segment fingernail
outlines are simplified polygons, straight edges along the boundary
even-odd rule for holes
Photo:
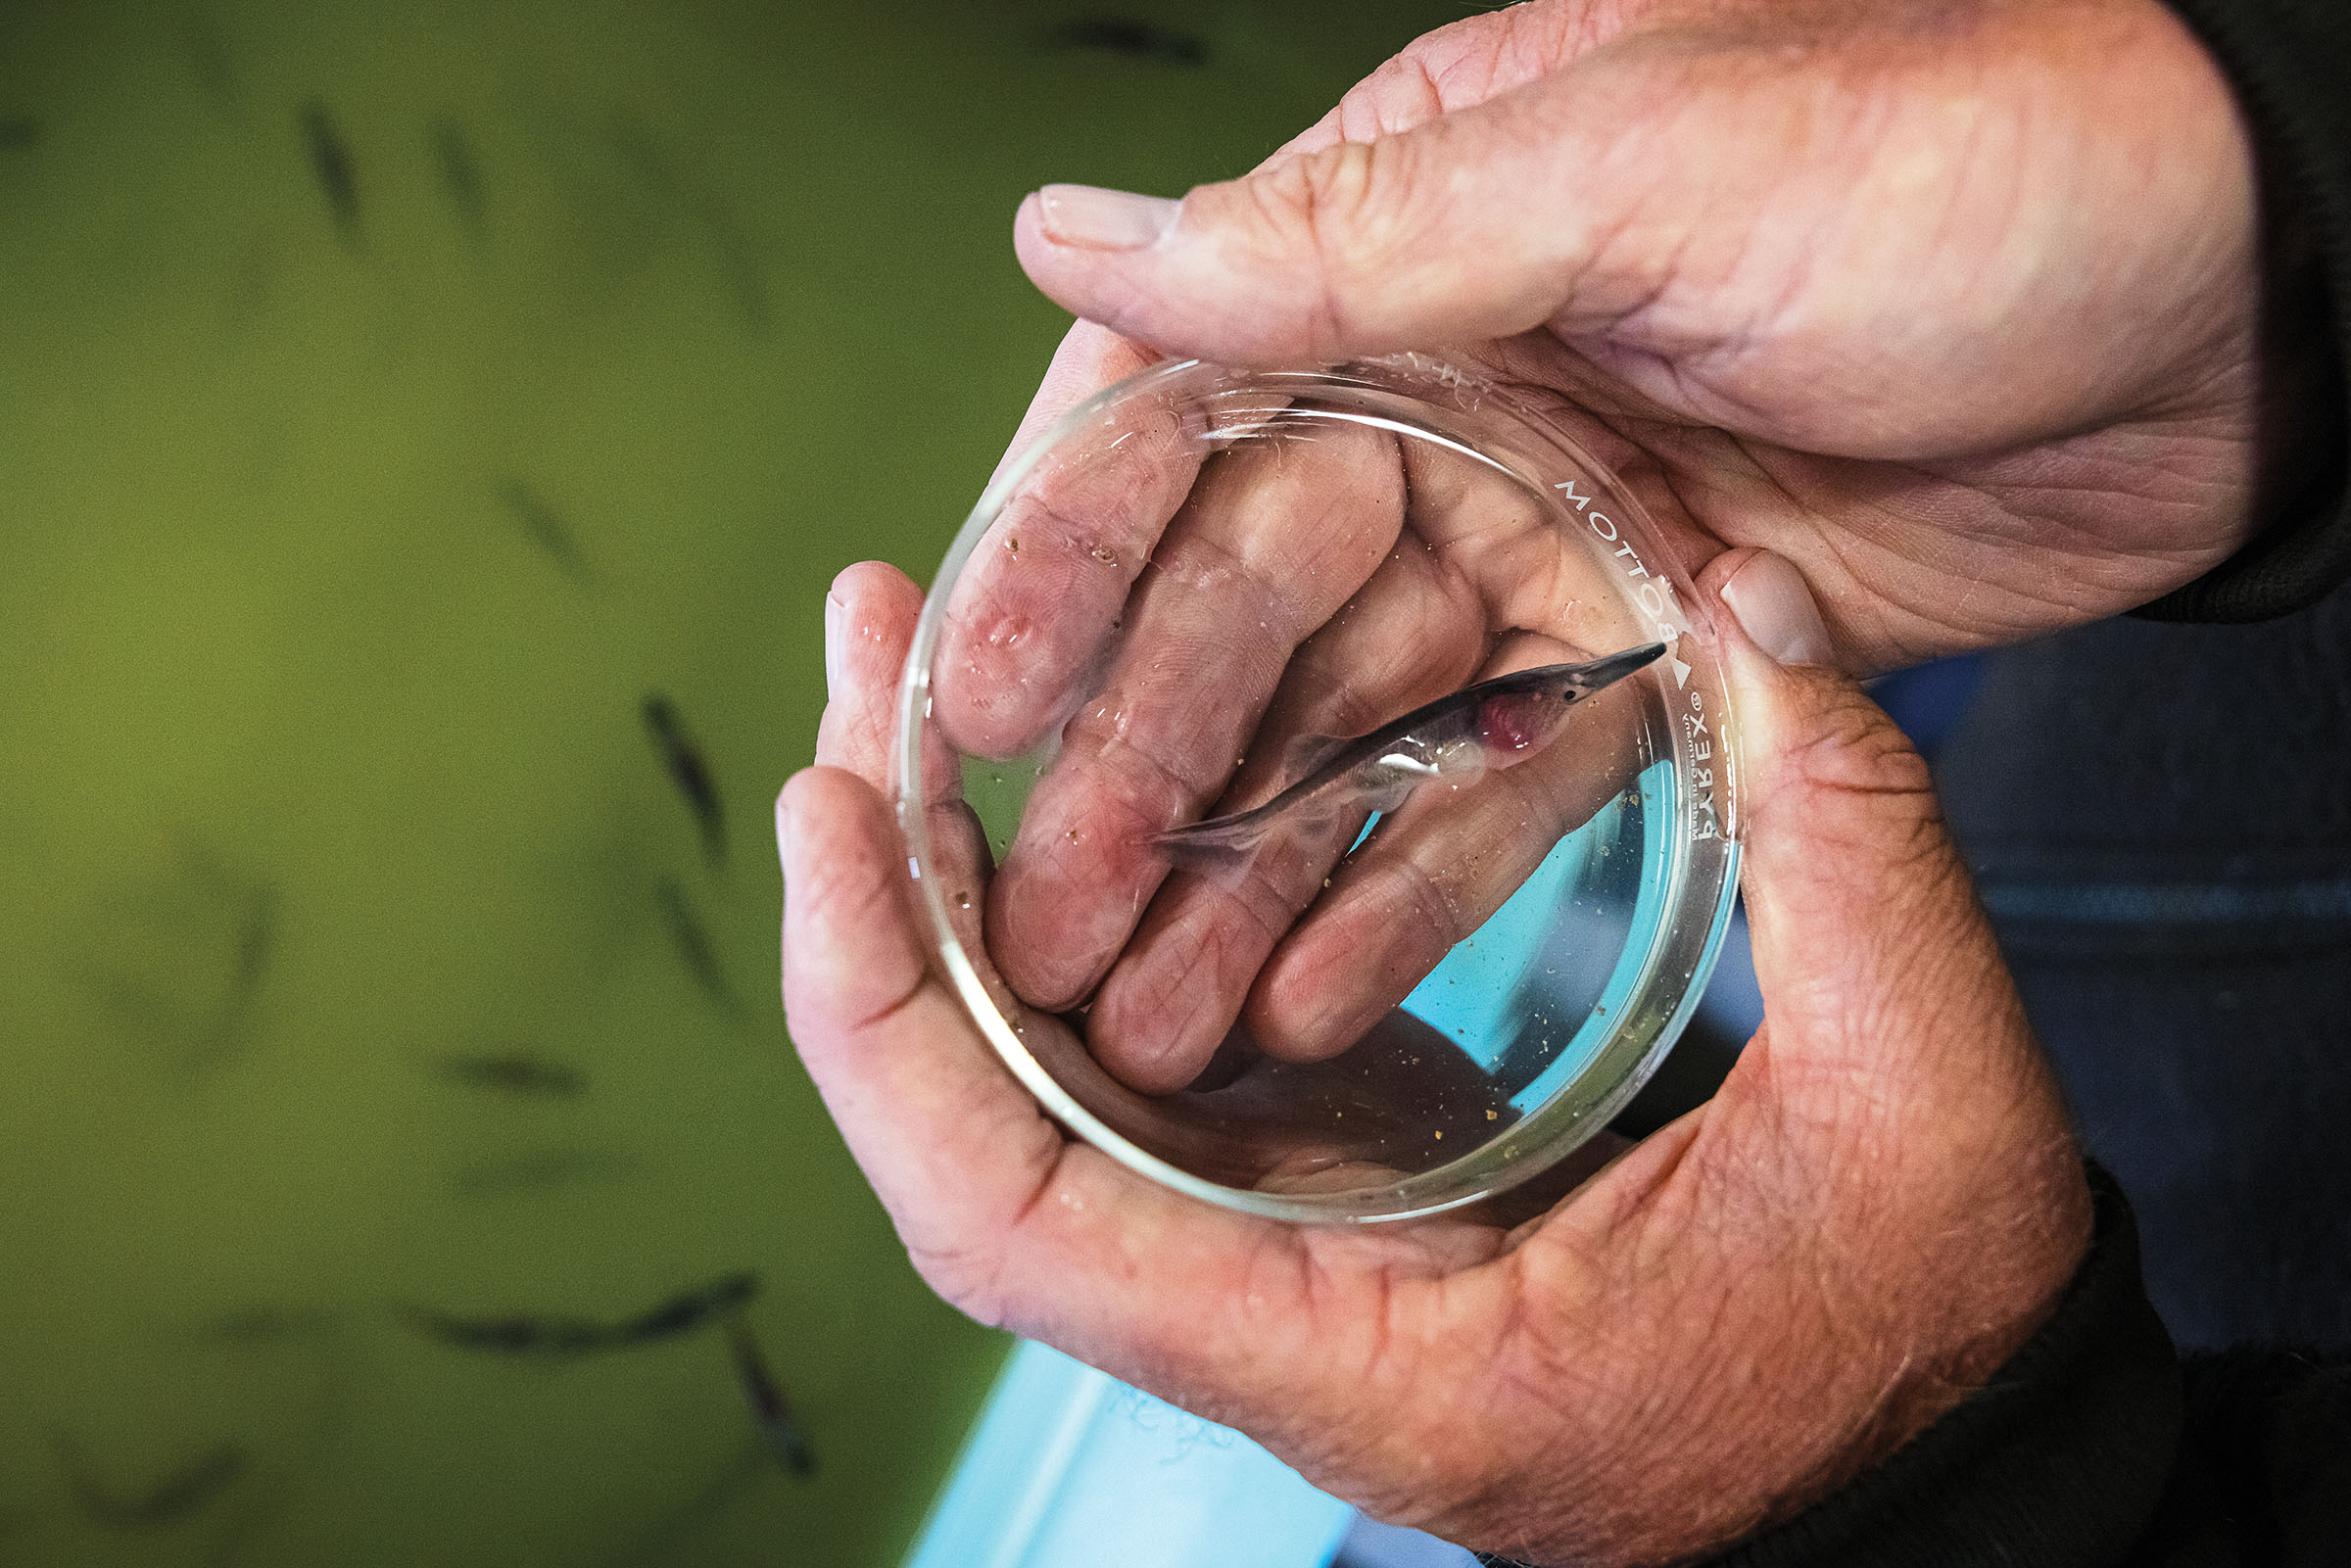
[[[1038,190],[1041,225],[1046,237],[1054,243],[1078,248],[1116,252],[1141,249],[1156,243],[1174,226],[1181,202],[1112,189],[1077,184],[1051,184]]]
[[[839,598],[828,593],[824,612],[824,662],[829,701],[842,686],[842,670],[845,652],[841,640],[841,623],[844,606]]]
[[[1827,626],[1801,574],[1788,559],[1759,549],[1723,584],[1718,594],[1753,643],[1780,664],[1831,664],[1834,656]]]
[[[793,832],[792,812],[787,797],[780,795],[776,804],[776,828],[780,861],[788,877],[793,855],[792,835]]]

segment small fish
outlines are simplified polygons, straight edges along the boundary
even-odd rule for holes
[[[360,223],[359,197],[350,151],[322,101],[311,100],[301,110],[300,121],[314,173],[330,210],[347,242],[356,239]]]
[[[655,884],[656,901],[676,952],[689,976],[724,1014],[739,1015],[741,1006],[729,984],[710,934],[684,888],[673,879],[663,878]]]
[[[587,1183],[614,1181],[634,1174],[642,1168],[642,1161],[625,1152],[598,1146],[556,1146],[526,1148],[518,1153],[497,1156],[459,1167],[451,1177],[452,1192],[467,1199],[495,1198],[537,1193]]]
[[[806,1435],[790,1406],[782,1389],[764,1362],[746,1322],[739,1312],[728,1319],[726,1328],[733,1358],[753,1417],[768,1446],[794,1476],[808,1478],[816,1470],[816,1456]]]
[[[431,129],[432,148],[445,190],[468,232],[479,238],[484,228],[484,195],[479,167],[463,130],[451,120],[440,120]]]
[[[672,780],[699,828],[707,859],[714,865],[724,860],[726,847],[724,814],[713,775],[702,753],[687,735],[675,704],[664,694],[654,693],[644,699],[642,717]]]
[[[501,1092],[520,1097],[576,1098],[586,1091],[586,1074],[567,1065],[520,1053],[445,1058],[439,1065],[443,1075],[467,1087]]]
[[[739,1271],[683,1293],[630,1318],[618,1321],[557,1316],[460,1317],[414,1307],[406,1308],[406,1314],[418,1329],[457,1349],[515,1357],[564,1358],[638,1349],[682,1336],[738,1310],[759,1293],[760,1284],[756,1274]]]
[[[550,560],[575,582],[586,583],[594,577],[574,534],[564,519],[524,482],[510,477],[499,487],[498,496],[503,506]]]
[[[619,1327],[619,1342],[632,1345],[651,1343],[687,1332],[724,1313],[735,1311],[758,1294],[761,1286],[755,1273],[744,1272],[724,1276],[710,1284],[675,1297]]]
[[[580,1319],[516,1316],[501,1318],[469,1319],[410,1308],[409,1317],[423,1331],[455,1348],[500,1355],[563,1358],[614,1348],[614,1331],[606,1326]]]
[[[1550,743],[1563,727],[1570,705],[1656,660],[1667,646],[1659,641],[1584,663],[1541,666],[1487,680],[1424,705],[1358,738],[1322,741],[1309,748],[1298,781],[1256,808],[1159,832],[1149,841],[1172,858],[1214,863],[1246,858],[1287,822],[1326,823],[1351,812],[1392,812],[1419,785],[1439,779],[1457,785],[1524,761]]]
[[[145,1490],[124,1495],[111,1491],[98,1480],[88,1454],[65,1428],[53,1426],[49,1437],[76,1504],[89,1518],[120,1531],[146,1534],[176,1525],[213,1502],[245,1472],[249,1456],[241,1446],[229,1441],[195,1455]]]
[[[1203,38],[1136,19],[1108,17],[1074,20],[1048,29],[1043,38],[1048,48],[1107,53],[1171,65],[1197,67],[1207,64],[1208,48]]]

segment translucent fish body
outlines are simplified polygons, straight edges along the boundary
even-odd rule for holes
[[[1244,859],[1270,838],[1293,827],[1320,826],[1348,815],[1394,811],[1419,785],[1440,780],[1458,786],[1534,757],[1559,734],[1573,704],[1656,660],[1667,646],[1658,641],[1584,663],[1540,666],[1480,682],[1418,708],[1360,737],[1326,742],[1311,754],[1300,778],[1260,806],[1160,832],[1150,842],[1173,859],[1217,863]]]

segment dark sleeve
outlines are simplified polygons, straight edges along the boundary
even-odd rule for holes
[[[2264,236],[2264,355],[2271,382],[2262,472],[2255,495],[2257,532],[2245,546],[2204,576],[2134,612],[2158,620],[2236,622],[2270,619],[2313,604],[2351,576],[2351,489],[2346,486],[2351,421],[2343,390],[2351,355],[2351,7],[2340,0],[2168,0],[2229,75],[2254,136],[2261,179]]]
[[[1708,1568],[2340,1568],[2351,1563],[2351,1362],[2281,1352],[2241,1352],[2181,1362],[2142,1290],[2135,1233],[2126,1202],[2108,1175],[2091,1167],[2097,1223],[2090,1250],[2052,1316],[1989,1383],[1884,1462],[1814,1506],[1708,1560]]]

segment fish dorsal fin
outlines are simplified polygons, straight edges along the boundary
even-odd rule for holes
[[[1301,733],[1284,743],[1281,777],[1282,787],[1287,788],[1311,777],[1351,743],[1351,738],[1317,733]]]

